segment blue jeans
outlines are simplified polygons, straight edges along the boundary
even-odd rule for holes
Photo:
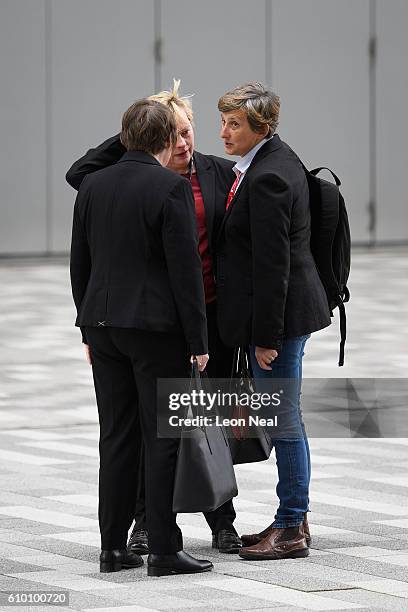
[[[299,424],[299,430],[303,436],[296,438],[276,438],[271,441],[275,449],[275,453],[278,472],[278,482],[276,490],[280,503],[273,523],[273,527],[284,528],[298,526],[303,522],[305,512],[309,511],[309,488],[311,472],[310,454],[309,447],[301,412],[300,403],[302,372],[302,361],[305,345],[310,335],[300,336],[300,337],[285,339],[275,361],[271,364],[272,370],[262,370],[255,359],[255,347],[251,347],[251,361],[257,392],[270,392],[272,379],[291,379],[290,384],[292,391],[289,409],[295,411]]]

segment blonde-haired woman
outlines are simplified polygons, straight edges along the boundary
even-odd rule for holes
[[[231,373],[233,350],[225,346],[221,341],[217,325],[216,297],[213,265],[216,255],[216,239],[225,212],[226,198],[234,181],[233,162],[216,156],[206,155],[194,150],[194,138],[193,115],[190,97],[182,97],[179,92],[180,80],[174,80],[173,89],[150,96],[150,100],[158,101],[171,109],[175,115],[177,127],[177,141],[167,167],[188,179],[191,184],[194,196],[199,237],[199,250],[202,262],[208,329],[209,351],[211,358],[207,367],[209,377],[228,378]],[[90,150],[71,167],[66,176],[68,183],[78,190],[82,181],[87,174],[116,163],[126,151],[117,135]],[[212,545],[222,553],[238,553],[242,544],[233,525],[236,514],[231,500],[213,512],[204,514],[212,532]],[[135,524],[129,543],[129,549],[140,554],[148,554],[148,543],[145,520],[144,495],[143,491],[139,491],[135,515]]]

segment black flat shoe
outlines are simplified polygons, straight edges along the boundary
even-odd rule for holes
[[[212,539],[212,548],[218,549],[222,553],[232,554],[233,553],[238,553],[242,547],[242,542],[238,535],[233,531],[228,530],[224,529],[225,530],[220,530],[217,534],[213,534]]]
[[[128,552],[132,552],[140,555],[144,555],[149,553],[148,542],[148,534],[147,530],[143,529],[134,529],[132,532],[128,542],[127,547]]]
[[[143,560],[141,556],[125,550],[102,550],[100,554],[100,572],[104,573],[120,571],[122,569],[128,569],[140,567],[144,564]]]
[[[179,574],[198,573],[213,570],[213,565],[210,561],[204,560],[198,560],[182,550],[175,553],[162,555],[150,554],[147,561],[148,565],[148,576],[165,576]]]

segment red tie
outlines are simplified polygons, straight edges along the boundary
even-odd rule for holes
[[[226,207],[226,209],[228,209],[231,202],[235,195],[236,190],[242,173],[238,170],[236,170],[236,178],[232,186],[228,195]]]

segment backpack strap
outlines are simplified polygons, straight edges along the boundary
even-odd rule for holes
[[[317,178],[313,179],[319,182],[321,200],[325,202],[325,206],[322,206],[319,212],[319,219],[320,225],[319,229],[320,239],[313,252],[319,274],[323,275],[325,288],[327,293],[330,307],[335,307],[331,302],[335,299],[336,303],[340,293],[337,281],[334,274],[332,264],[332,250],[339,218],[339,194],[338,189],[332,182]]]
[[[310,173],[311,174],[315,176],[322,170],[327,170],[332,176],[337,186],[341,186],[341,182],[337,175],[331,170],[329,168],[325,167],[319,167],[309,171]]]
[[[339,361],[338,365],[343,367],[344,363],[344,352],[346,337],[346,317],[344,304],[341,300],[338,305],[340,317],[340,336],[341,340],[340,342],[339,357]]]

